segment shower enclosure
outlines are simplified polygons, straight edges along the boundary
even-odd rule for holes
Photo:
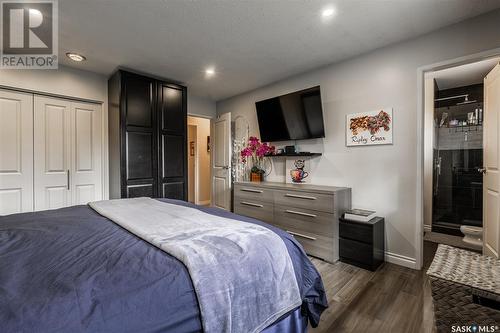
[[[432,231],[461,236],[460,225],[482,226],[482,196],[483,134],[483,89],[482,84],[446,91],[440,91],[436,97],[434,117],[433,164],[433,188]]]

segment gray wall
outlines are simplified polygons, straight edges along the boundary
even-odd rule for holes
[[[210,99],[199,97],[194,95],[189,92],[189,86],[188,91],[187,110],[189,115],[205,117],[206,118],[215,118],[216,114],[216,103]]]
[[[300,149],[315,152],[323,152],[323,156],[312,160],[312,182],[318,184],[348,186],[353,188],[353,207],[376,209],[380,216],[386,216],[386,247],[389,261],[413,267],[417,256],[416,234],[422,228],[417,221],[417,155],[417,68],[427,65],[500,47],[500,34],[498,30],[500,10],[445,28],[416,39],[389,46],[361,56],[300,75],[217,103],[217,114],[232,112],[233,116],[244,115],[249,121],[251,134],[258,135],[258,129],[255,110],[255,101],[321,84],[326,132],[326,139],[297,142]],[[345,114],[379,109],[385,107],[394,107],[394,145],[346,148],[345,143]],[[284,181],[284,163],[275,162],[273,171],[268,180]]]

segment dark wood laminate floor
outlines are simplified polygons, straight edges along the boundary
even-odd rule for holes
[[[437,245],[435,243],[425,242],[424,247],[424,269],[420,271],[413,270],[392,264],[386,263],[375,272],[368,271],[340,262],[332,264],[313,258],[313,262],[321,274],[328,296],[330,306],[323,314],[318,328],[308,330],[313,333],[348,332],[426,332],[435,332],[432,300],[429,282],[425,273],[432,260]]]

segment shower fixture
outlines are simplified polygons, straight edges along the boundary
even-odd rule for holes
[[[435,102],[443,101],[448,100],[461,98],[465,98],[463,102],[457,102],[456,105],[461,105],[475,103],[478,101],[476,100],[469,100],[469,94],[461,94],[463,95],[458,95],[454,96],[446,97],[435,99]]]

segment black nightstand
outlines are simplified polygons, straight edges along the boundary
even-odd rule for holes
[[[376,217],[367,222],[360,222],[348,220],[340,217],[339,232],[339,251],[340,261],[373,271],[375,271],[384,261],[385,248],[384,245],[385,241],[384,230],[384,218],[380,217]]]

